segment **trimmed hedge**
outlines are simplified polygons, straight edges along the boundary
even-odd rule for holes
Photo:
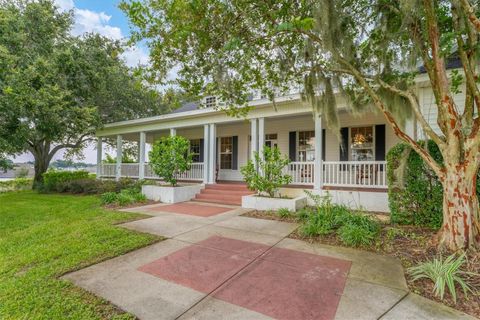
[[[400,143],[390,149],[387,155],[387,177],[389,204],[392,223],[405,224],[413,224],[437,229],[441,227],[443,218],[443,189],[439,180],[435,174],[417,153],[406,143]],[[438,163],[443,163],[443,159],[437,145],[432,141],[427,141],[427,150]],[[402,164],[402,160],[405,156],[404,152],[409,152],[406,160],[403,177],[403,184],[398,181],[396,171]],[[480,190],[480,182],[477,178],[477,195]]]
[[[66,192],[65,188],[67,184],[74,180],[87,179],[89,178],[89,172],[81,170],[79,171],[62,171],[50,170],[43,174],[43,191],[50,192]]]

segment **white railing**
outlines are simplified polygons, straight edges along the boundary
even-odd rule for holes
[[[314,182],[314,162],[291,162],[286,169],[286,173],[292,177],[292,181],[291,184],[302,185],[312,185]]]
[[[193,163],[191,166],[190,170],[182,174],[177,176],[177,179],[182,180],[189,180],[202,181],[204,178],[204,163]],[[153,171],[151,167],[148,163],[145,163],[145,169],[144,173],[146,179],[159,179],[159,178]],[[122,175],[123,177],[123,173],[122,171]]]
[[[330,186],[361,187],[376,188],[387,188],[386,179],[386,161],[327,161],[323,163],[323,186]]]
[[[103,177],[115,177],[116,175],[116,164],[112,164],[102,163],[100,166],[100,175]]]
[[[138,178],[139,176],[139,164],[137,163],[122,163],[121,166],[121,175],[122,177],[133,178]]]

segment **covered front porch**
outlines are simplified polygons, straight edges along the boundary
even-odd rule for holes
[[[372,113],[359,117],[354,117],[346,111],[340,114],[340,132],[328,129],[320,117],[313,117],[311,112],[298,112],[287,115],[278,114],[247,119],[227,119],[223,121],[193,125],[179,124],[163,128],[104,136],[105,138],[116,139],[117,145],[116,163],[102,163],[102,136],[98,140],[98,163],[97,176],[103,178],[117,178],[126,177],[140,179],[159,179],[152,171],[148,162],[148,152],[151,144],[162,136],[173,135],[181,135],[190,140],[194,162],[190,170],[178,176],[179,180],[196,181],[212,185],[218,181],[244,181],[240,170],[253,156],[254,152],[263,150],[264,146],[277,147],[285,155],[289,157],[291,162],[285,170],[293,177],[290,187],[345,190],[353,189],[382,191],[386,189],[386,168],[385,157],[386,151],[398,141],[391,129],[386,125],[382,116]],[[137,163],[122,163],[122,148],[124,141],[137,142],[139,151]]]

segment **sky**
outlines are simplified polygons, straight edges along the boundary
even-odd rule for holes
[[[55,0],[56,5],[62,10],[73,10],[75,19],[75,23],[71,33],[77,35],[81,35],[87,32],[96,32],[112,39],[126,39],[130,34],[130,30],[128,20],[124,13],[118,7],[120,1],[114,0]],[[140,44],[132,47],[124,53],[122,57],[129,66],[135,66],[139,64],[146,64],[148,61],[148,49]],[[96,152],[93,145],[84,150],[84,162],[92,163],[96,163]],[[14,162],[21,162],[32,161],[33,157],[29,154],[24,154],[19,156],[15,157]],[[63,159],[63,153],[59,152],[53,159]]]

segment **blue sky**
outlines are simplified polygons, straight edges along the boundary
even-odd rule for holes
[[[124,14],[118,7],[120,1],[114,0],[53,0],[61,10],[73,10],[75,17],[75,24],[72,31],[73,35],[80,35],[86,32],[96,32],[113,39],[124,39],[128,38],[130,31],[127,17]],[[129,66],[148,63],[148,52],[145,46],[137,45],[123,53],[123,58]],[[93,145],[84,150],[84,161],[91,163],[96,163],[96,152]],[[34,158],[28,153],[16,157],[14,161],[19,162],[31,161]],[[62,159],[64,154],[60,151],[53,159]]]

